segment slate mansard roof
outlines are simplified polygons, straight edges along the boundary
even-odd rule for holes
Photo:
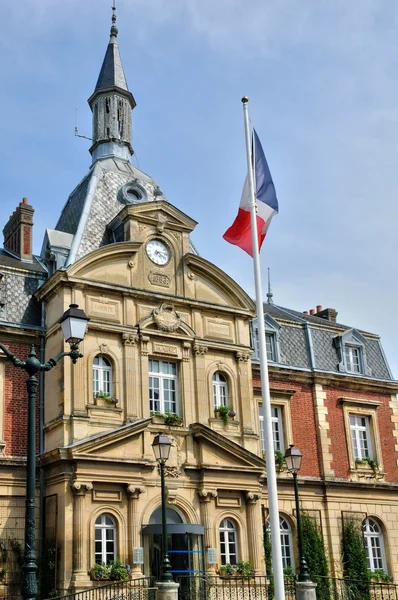
[[[266,326],[269,330],[269,324],[273,319],[279,327],[277,333],[278,353],[276,362],[269,362],[269,364],[284,368],[291,368],[308,371],[347,374],[342,372],[339,366],[340,359],[336,339],[343,335],[350,335],[350,332],[356,332],[363,342],[363,348],[366,359],[366,372],[356,376],[376,380],[395,381],[391,372],[382,348],[379,336],[362,330],[356,330],[348,326],[319,317],[280,307],[274,304],[264,303],[264,311]],[[252,327],[252,334],[255,335],[256,322],[254,321]],[[258,358],[254,354],[253,363],[258,362]]]

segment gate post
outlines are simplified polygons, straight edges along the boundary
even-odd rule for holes
[[[313,582],[302,582],[298,581],[295,583],[296,589],[296,600],[316,600],[316,590],[317,584]]]
[[[156,582],[157,591],[156,594],[156,600],[178,600],[178,594],[179,584],[174,582]]]

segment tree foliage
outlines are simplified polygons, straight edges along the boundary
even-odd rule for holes
[[[309,569],[311,580],[317,583],[317,596],[323,600],[330,600],[330,590],[328,577],[329,575],[329,569],[323,536],[320,528],[314,519],[310,517],[306,512],[301,512],[301,518],[303,537],[303,553]]]
[[[347,519],[344,523],[342,542],[342,557],[344,578],[351,580],[345,584],[348,594],[350,600],[370,600],[369,575],[366,553],[363,542],[361,523],[353,519]]]

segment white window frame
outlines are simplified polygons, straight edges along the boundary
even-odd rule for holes
[[[276,337],[276,333],[265,330],[265,337],[267,356],[267,362],[277,362],[277,348],[276,346],[277,342]],[[258,359],[260,358],[259,342],[258,333],[258,328],[254,328],[254,338],[253,342],[254,348],[254,357]]]
[[[108,513],[102,513],[97,518],[95,522],[95,533],[94,540],[95,548],[94,546],[95,563],[98,564],[104,563],[106,564],[117,559],[117,529],[116,522],[113,516]],[[107,543],[113,542],[113,552],[107,552]],[[111,531],[113,531],[113,540],[107,540],[107,531]],[[96,552],[96,544],[101,543],[101,552]],[[97,562],[97,555],[101,553],[101,558],[100,562]],[[101,532],[99,541],[97,539],[96,532]],[[107,518],[111,520],[113,524],[107,524],[106,521]]]
[[[213,374],[212,380],[213,400],[214,408],[217,408],[221,406],[228,406],[228,384],[227,377],[222,372],[218,371]]]
[[[236,565],[239,560],[238,551],[237,528],[234,519],[226,518],[221,521],[219,528],[220,553],[221,559],[221,564],[223,565],[227,564]],[[222,552],[222,544],[224,544],[225,552]],[[231,556],[235,556],[235,560],[231,562]],[[228,534],[232,534],[232,540],[229,539],[230,535]],[[231,552],[231,545],[233,550]]]
[[[112,397],[113,377],[113,373],[112,364],[108,357],[101,354],[94,357],[93,364],[92,374],[93,378],[93,395],[95,396],[97,392],[102,392]]]
[[[150,411],[163,413],[170,412],[177,414],[179,410],[178,399],[178,364],[173,361],[165,361],[157,359],[150,359],[148,364],[149,384],[149,395]],[[168,400],[167,404],[174,404],[175,410],[171,410],[166,404],[165,396],[168,391],[175,395],[173,401]],[[175,366],[175,373],[167,373],[161,372],[161,368],[166,365],[171,365]],[[154,363],[159,363],[159,372],[151,370]],[[154,386],[154,379],[159,379],[159,387]],[[154,393],[157,389],[159,394],[159,399],[154,398]],[[166,388],[171,385],[170,389]]]
[[[287,519],[280,515],[279,516],[279,528],[281,547],[282,563],[283,569],[290,567],[294,574],[295,570],[294,551],[292,529],[290,523]],[[270,521],[268,520],[266,524],[266,528],[269,536],[270,534]]]
[[[367,458],[373,459],[373,452],[371,435],[370,430],[370,418],[368,415],[354,414],[349,414],[353,456],[355,461],[361,461]],[[368,449],[362,447],[365,440]],[[363,419],[364,424],[361,423]]]
[[[377,569],[383,569],[386,574],[387,572],[387,566],[385,552],[383,532],[379,524],[374,518],[368,518],[364,520],[362,527],[363,537],[369,571],[373,572]]]
[[[273,439],[273,443],[274,451],[278,450],[283,453],[285,449],[284,436],[284,424],[283,420],[282,407],[280,406],[271,405],[271,418]],[[265,440],[264,417],[263,410],[263,406],[259,404],[260,439],[261,441],[261,448],[263,453],[267,452],[266,451]],[[277,444],[276,435],[279,432],[279,444]]]
[[[362,347],[349,344],[344,344],[344,359],[346,367],[346,370],[348,373],[359,374],[363,373],[363,362],[361,348]]]

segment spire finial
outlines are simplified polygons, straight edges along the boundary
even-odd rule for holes
[[[117,20],[116,13],[116,0],[113,0],[112,13],[112,22],[111,33],[111,41],[115,42],[118,34],[118,30],[116,26],[116,18]]]
[[[268,304],[273,304],[273,294],[271,288],[270,272],[270,268],[268,266],[268,288],[267,299]]]

